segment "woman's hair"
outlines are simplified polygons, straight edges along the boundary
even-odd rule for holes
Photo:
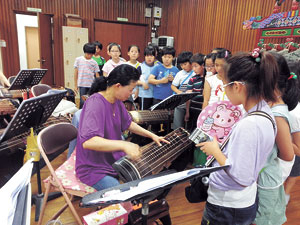
[[[137,48],[139,53],[140,53],[140,48],[136,45],[130,45],[128,48],[128,53],[130,51],[132,47],[136,47]]]
[[[127,86],[128,85],[133,81],[138,81],[140,77],[140,73],[137,69],[130,65],[126,64],[123,64],[118,66],[112,70],[108,77],[101,76],[95,79],[89,91],[89,95],[91,95],[97,92],[106,90],[108,86],[109,87],[115,84],[119,83],[123,86]]]
[[[99,49],[102,50],[103,46],[100,42],[96,41],[93,43],[96,47],[97,45]]]
[[[155,47],[149,46],[147,46],[144,50],[144,56],[148,56],[147,55],[149,56],[150,55],[155,57],[156,56],[156,52],[154,48]]]
[[[258,100],[262,98],[267,101],[275,101],[276,99],[274,92],[279,74],[279,69],[275,59],[269,52],[264,52],[259,54],[258,58],[255,58],[248,53],[238,53],[227,60],[228,66],[226,76],[226,80],[229,82],[236,81],[240,81],[245,82],[247,89],[247,98],[254,98]],[[258,59],[259,57],[260,61]]]
[[[210,53],[205,56],[205,60],[208,59],[212,59],[213,63],[215,62],[216,56],[217,53]]]
[[[282,98],[284,102],[288,107],[289,111],[293,110],[297,105],[300,97],[300,88],[299,90],[297,79],[290,78],[291,74],[291,72],[287,63],[287,62],[283,56],[279,54],[274,52],[270,53],[273,55],[277,62],[279,69],[279,76],[277,80],[277,87],[280,91],[282,94]]]
[[[109,53],[110,52],[113,46],[117,46],[121,54],[121,46],[119,44],[115,43],[110,43],[109,46],[108,51],[109,49]]]
[[[226,49],[223,49],[219,51],[216,53],[216,59],[223,59],[227,62],[228,60],[232,55],[230,51]]]

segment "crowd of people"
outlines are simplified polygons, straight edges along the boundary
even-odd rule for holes
[[[300,91],[299,79],[300,65],[299,61],[288,61],[280,54],[256,49],[251,52],[233,54],[226,48],[215,48],[207,55],[185,51],[181,52],[174,61],[176,50],[172,47],[165,47],[159,51],[154,45],[145,46],[143,63],[136,61],[140,55],[140,48],[134,44],[128,47],[128,63],[121,56],[121,46],[116,43],[108,44],[107,51],[110,58],[106,63],[99,53],[103,46],[98,42],[84,45],[84,56],[76,59],[75,66],[75,84],[81,96],[90,93],[88,99],[80,104],[82,108],[78,127],[76,169],[77,175],[81,181],[100,190],[120,184],[116,172],[112,167],[113,163],[126,154],[134,160],[140,156],[139,146],[125,140],[122,134],[125,130],[150,138],[159,145],[169,142],[154,132],[141,127],[132,121],[123,103],[129,100],[138,103],[139,109],[144,110],[174,94],[197,92],[197,96],[184,104],[175,108],[174,115],[173,128],[184,127],[195,128],[198,116],[202,109],[211,104],[223,100],[228,100],[234,105],[239,105],[244,113],[242,119],[234,125],[227,144],[222,152],[216,139],[196,145],[205,153],[215,157],[214,165],[228,165],[228,168],[211,174],[209,180],[208,196],[201,224],[283,224],[286,220],[285,212],[296,177],[300,175],[300,115],[299,111]],[[162,61],[157,60],[159,53]]]

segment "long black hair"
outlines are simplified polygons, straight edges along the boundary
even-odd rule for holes
[[[280,91],[282,94],[282,98],[284,102],[288,107],[289,111],[293,110],[297,105],[299,100],[300,95],[300,91],[297,83],[297,79],[291,78],[290,79],[291,73],[288,64],[284,57],[278,53],[272,52],[271,54],[274,56],[277,62],[279,69],[279,76],[277,82],[277,87]]]
[[[127,86],[128,85],[133,81],[138,81],[140,77],[140,73],[137,69],[130,65],[126,64],[123,64],[118,66],[112,70],[108,77],[100,76],[102,77],[95,78],[95,79],[89,91],[89,95],[91,95],[95,93],[100,91],[104,91],[109,87],[114,85],[115,84],[119,83],[123,86]]]
[[[226,79],[228,82],[239,81],[245,82],[247,89],[247,98],[254,98],[258,100],[262,99],[273,102],[277,99],[274,92],[279,74],[279,69],[275,59],[269,52],[264,52],[259,54],[258,59],[259,57],[260,61],[255,58],[248,53],[239,53],[229,58],[227,62],[228,63],[228,67],[226,75]]]

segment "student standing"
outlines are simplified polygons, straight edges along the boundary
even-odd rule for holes
[[[229,165],[229,168],[211,173],[209,179],[208,197],[202,219],[202,225],[238,224],[243,225],[248,225],[252,223],[256,215],[257,207],[257,185],[256,183],[259,173],[265,164],[268,157],[274,145],[276,132],[276,127],[271,110],[267,102],[276,100],[276,96],[274,92],[276,84],[276,78],[279,71],[276,61],[271,54],[265,52],[258,55],[259,60],[255,58],[249,53],[245,53],[234,56],[228,60],[229,68],[224,77],[224,88],[229,99],[234,105],[238,105],[242,104],[247,113],[235,126],[232,130],[229,140],[222,152],[215,136],[213,142],[205,142],[197,145],[202,151],[208,155],[213,155],[216,160],[213,165]],[[254,115],[247,115],[255,111],[260,111],[266,116]]]
[[[92,59],[92,57],[95,53],[96,49],[95,45],[92,43],[88,43],[83,46],[84,56],[77,57],[75,60],[74,67],[74,83],[76,93],[79,89],[80,99],[80,108],[82,108],[84,101],[82,100],[82,96],[87,94],[95,77],[99,77],[99,69],[98,65],[95,60]]]

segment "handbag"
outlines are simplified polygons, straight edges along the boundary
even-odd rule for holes
[[[185,195],[187,199],[190,203],[197,203],[206,201],[208,197],[207,190],[208,192],[208,179],[210,178],[203,176],[205,177],[199,177],[192,180],[191,179],[190,186],[189,186],[185,188]],[[268,114],[262,111],[255,111],[250,113],[249,112],[248,116],[255,115],[262,116],[268,119],[269,119],[273,126],[274,131],[275,133],[276,127],[275,123],[273,120]],[[220,148],[223,149],[228,142],[230,136],[228,136],[228,137]]]
[[[202,177],[198,178],[192,179],[189,186],[185,188],[185,195],[187,199],[190,203],[197,203],[206,201],[208,196],[207,192],[208,190],[208,183],[204,183],[203,181],[204,179],[208,179],[208,177]]]

